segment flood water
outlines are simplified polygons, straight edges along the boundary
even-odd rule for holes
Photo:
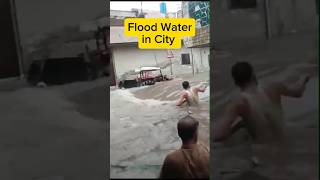
[[[146,99],[137,98],[134,94],[152,91],[151,87],[157,89],[161,86],[169,86],[158,93],[150,94],[154,97],[166,97],[174,92],[171,87],[172,83],[160,83],[153,86],[127,89],[121,89],[111,90],[110,95],[110,157],[110,166],[111,178],[154,178],[158,177],[163,161],[167,154],[179,148],[181,143],[177,133],[176,126],[178,120],[188,115],[186,108],[180,108],[175,105],[179,94],[174,98],[170,100],[158,100],[150,98]],[[208,135],[201,139],[208,139],[209,111],[208,113],[209,101],[209,87],[206,91],[199,96],[204,109],[200,114],[194,115],[200,122],[202,133]],[[149,96],[147,93],[145,96]]]

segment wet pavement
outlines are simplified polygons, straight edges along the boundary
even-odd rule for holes
[[[127,89],[121,89],[111,90],[110,95],[110,160],[111,178],[155,178],[159,176],[160,170],[165,157],[169,153],[179,148],[181,143],[177,133],[176,127],[178,120],[188,115],[186,108],[175,107],[176,102],[180,95],[182,79],[176,78],[175,80],[163,82],[159,82],[152,86]],[[200,121],[200,141],[208,146],[209,136],[209,96],[210,88],[207,88],[206,92],[198,95],[201,101],[201,112],[196,114],[191,115]],[[199,85],[201,81],[191,81],[191,85]]]

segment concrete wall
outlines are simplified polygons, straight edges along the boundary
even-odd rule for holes
[[[206,71],[208,70],[209,72],[209,61],[210,49],[209,47],[205,47],[203,48],[193,48],[192,50],[194,61],[194,68],[196,73],[199,72]]]
[[[316,28],[317,24],[316,4],[316,0],[280,0],[274,1],[270,0],[270,14],[271,26],[272,34],[276,36],[288,33],[294,31],[301,31],[308,30]]]
[[[263,10],[263,0],[257,0],[257,8],[253,9],[230,9],[228,0],[218,0],[214,2],[214,16],[213,20],[214,30],[214,41],[218,43],[221,42],[230,41],[235,39],[244,38],[264,38],[266,33],[265,28],[265,24]]]
[[[139,67],[142,66],[156,66],[158,62],[158,64],[163,64],[169,61],[167,57],[167,50],[146,50],[138,49],[136,44],[129,45],[123,45],[112,48],[112,53],[116,74],[118,78],[124,73]],[[192,50],[194,65],[195,72],[209,71],[209,63],[208,56],[210,50],[208,46],[204,48],[193,48]],[[172,58],[173,66],[173,74],[175,75],[187,73],[192,73],[192,69],[191,65],[181,65],[181,53],[190,53],[190,61],[192,61],[191,48],[183,48],[176,50],[172,50],[175,58]],[[163,72],[170,75],[170,67],[169,67],[165,69],[164,68]]]
[[[241,38],[266,38],[267,33],[265,4],[265,0],[257,0],[257,7],[252,9],[230,9],[230,1],[226,0],[218,0],[213,3],[215,7],[214,10],[214,37],[216,43],[230,41]],[[296,31],[302,31],[314,29],[318,26],[318,16],[316,13],[316,0],[269,0],[270,24],[271,32],[273,36],[281,36],[281,35]]]

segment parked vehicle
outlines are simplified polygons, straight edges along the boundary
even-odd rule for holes
[[[153,85],[157,82],[169,80],[172,79],[167,76],[162,74],[161,68],[157,67],[141,67],[136,69],[135,69],[134,73],[129,74],[131,75],[126,75],[118,84],[119,88],[123,88],[121,87],[127,88],[143,86],[148,85]]]

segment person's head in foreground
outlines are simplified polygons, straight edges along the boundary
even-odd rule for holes
[[[200,179],[198,178],[205,179],[209,179],[209,153],[207,149],[203,146],[201,144],[197,144],[199,122],[191,116],[187,116],[180,120],[177,125],[178,135],[182,140],[182,144],[181,148],[167,155],[165,159],[161,170],[160,177],[162,179]]]
[[[190,88],[190,85],[188,81],[183,81],[182,83],[182,87],[186,90]]]
[[[182,141],[184,147],[184,145],[196,144],[197,142],[198,134],[198,130],[199,122],[190,116],[186,116],[185,118],[180,119],[177,125],[178,134]]]
[[[246,88],[248,86],[253,85],[257,85],[257,80],[254,71],[253,67],[247,62],[237,62],[232,66],[231,73],[234,81],[236,85],[240,87],[242,89]]]

